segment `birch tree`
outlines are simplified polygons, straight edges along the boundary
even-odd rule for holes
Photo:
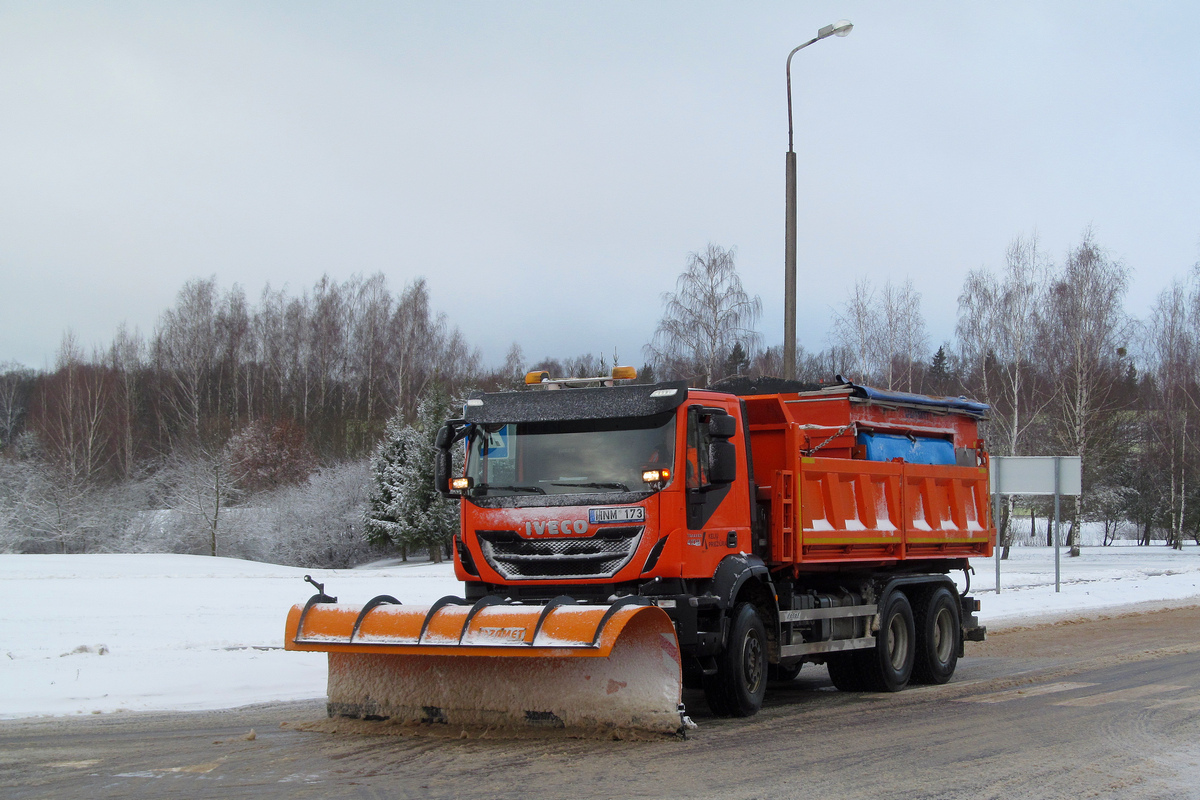
[[[997,454],[1016,455],[1025,454],[1024,440],[1039,412],[1053,397],[1052,393],[1035,393],[1033,380],[1038,350],[1042,345],[1049,264],[1039,246],[1039,236],[1035,233],[1028,237],[1014,237],[1006,248],[1004,273],[999,277],[985,268],[969,272],[960,295],[957,331],[961,357],[975,379],[977,395],[993,407],[990,429],[996,433],[990,437]],[[1015,500],[1010,496],[1000,523],[1003,557],[1008,558],[1012,537],[1009,524]]]
[[[928,346],[925,324],[920,307],[920,296],[909,279],[897,284],[889,280],[877,292],[865,278],[856,282],[841,312],[834,312],[833,337],[835,348],[854,354],[857,381],[877,384],[889,390],[915,391],[917,377],[916,366],[926,358]]]
[[[735,252],[710,243],[704,251],[689,253],[687,267],[676,281],[676,292],[663,293],[664,312],[651,342],[645,349],[647,359],[661,376],[705,377],[709,383],[724,377],[724,366],[735,345],[739,343],[747,353],[754,353],[761,344],[761,337],[756,328],[762,312],[761,298],[746,293],[736,269]]]
[[[861,383],[871,383],[874,379],[872,359],[874,348],[873,340],[876,324],[875,293],[868,279],[862,278],[856,282],[840,312],[835,311],[833,317],[833,333],[834,347],[850,354],[854,364],[853,379]]]
[[[1159,467],[1156,472],[1164,478],[1160,484],[1165,490],[1169,543],[1176,548],[1182,548],[1187,492],[1191,482],[1194,417],[1197,399],[1193,394],[1197,369],[1197,342],[1194,313],[1188,308],[1194,301],[1184,284],[1178,280],[1160,294],[1153,309],[1146,333],[1147,364],[1154,372],[1156,389],[1154,408],[1144,410],[1153,417],[1145,427]]]
[[[1076,247],[1069,251],[1062,271],[1056,275],[1050,287],[1045,347],[1049,357],[1048,372],[1061,388],[1055,406],[1055,423],[1060,452],[1081,457],[1084,474],[1084,493],[1077,500],[1068,538],[1071,556],[1079,555],[1079,539],[1089,485],[1094,482],[1105,446],[1112,443],[1097,435],[1103,416],[1114,409],[1124,372],[1129,322],[1123,310],[1123,301],[1128,285],[1128,270],[1099,247],[1090,228]]]

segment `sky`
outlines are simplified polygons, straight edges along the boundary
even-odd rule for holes
[[[211,276],[256,298],[266,284],[300,294],[320,277],[384,272],[395,291],[424,276],[433,302],[496,365],[515,341],[529,359],[605,353],[637,365],[689,253],[712,243],[735,249],[744,286],[762,299],[765,343],[782,343],[785,152],[787,148],[786,56],[822,26],[846,17],[855,25],[850,36],[819,41],[793,59],[795,146],[798,162],[799,340],[808,351],[827,347],[832,315],[858,279],[914,281],[934,346],[953,335],[959,289],[969,269],[1001,267],[1008,241],[1035,232],[1056,264],[1090,225],[1098,243],[1130,269],[1129,311],[1143,317],[1169,281],[1186,276],[1200,256],[1200,8],[1186,2],[851,2],[723,3],[53,2],[0,1],[0,360],[47,368],[68,327],[85,346],[105,346],[121,322],[148,335],[186,280]]]

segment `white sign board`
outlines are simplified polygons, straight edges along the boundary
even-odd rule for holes
[[[1042,457],[993,457],[990,461],[990,488],[992,493],[1026,495],[1059,495],[1076,496],[1081,495],[1081,459],[1077,456],[1046,456]],[[1056,488],[1056,465],[1058,476],[1058,483]]]

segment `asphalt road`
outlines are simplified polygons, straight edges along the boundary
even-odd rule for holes
[[[535,738],[481,738],[474,734],[325,721],[322,702],[275,704],[231,711],[182,714],[116,714],[91,717],[0,722],[0,796],[7,798],[461,798],[801,798],[1200,798],[1200,607],[1098,620],[1076,621],[1006,632],[970,647],[954,681],[945,686],[913,688],[894,695],[839,693],[830,687],[824,669],[809,666],[793,684],[774,687],[761,714],[745,721],[709,717],[701,695],[684,696],[699,727],[687,740],[605,741],[541,734]]]

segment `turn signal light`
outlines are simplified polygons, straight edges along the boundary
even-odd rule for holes
[[[643,470],[642,477],[643,483],[649,483],[666,482],[670,477],[670,470],[666,469]]]
[[[546,371],[529,371],[525,377],[525,385],[535,385],[549,380],[549,373]]]
[[[617,380],[633,380],[637,378],[637,373],[635,368],[631,366],[614,366],[611,375],[612,379]]]
[[[473,479],[469,477],[459,477],[451,480],[450,485],[452,490],[459,491],[464,491],[470,489],[473,484]]]

